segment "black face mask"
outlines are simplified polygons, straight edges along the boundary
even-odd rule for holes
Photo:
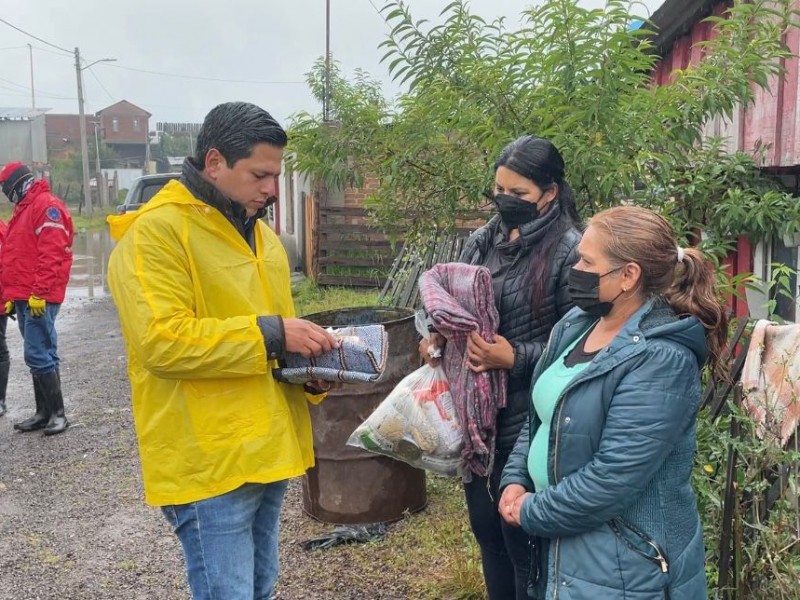
[[[533,221],[539,217],[539,212],[538,207],[535,203],[523,200],[514,196],[503,194],[496,194],[493,199],[499,213],[502,221],[509,230],[517,229],[519,226]]]
[[[573,267],[570,271],[568,282],[568,287],[571,298],[574,304],[586,312],[595,317],[602,317],[608,315],[613,307],[613,303],[622,293],[622,291],[614,298],[610,301],[604,302],[600,301],[599,296],[600,279],[614,272],[619,271],[622,267],[609,271],[602,275],[592,272],[580,270]]]

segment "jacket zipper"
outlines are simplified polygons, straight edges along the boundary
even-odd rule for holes
[[[659,566],[662,573],[667,574],[669,571],[669,562],[666,554],[658,543],[649,536],[635,527],[629,524],[621,518],[617,517],[610,522],[610,526],[615,535],[631,550],[649,561],[654,563]],[[647,544],[655,551],[655,556],[643,551],[632,544],[620,531],[620,526],[625,528]]]

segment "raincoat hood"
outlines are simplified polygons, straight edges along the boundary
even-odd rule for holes
[[[137,210],[120,215],[109,215],[106,220],[109,226],[111,236],[114,241],[120,241],[136,220],[144,215],[165,205],[174,204],[179,205],[204,207],[206,204],[186,192],[186,188],[177,180],[170,180],[152,199]]]

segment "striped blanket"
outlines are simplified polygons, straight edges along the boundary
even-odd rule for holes
[[[499,316],[495,306],[491,273],[486,268],[458,263],[437,264],[420,276],[419,287],[424,307],[436,330],[447,339],[443,359],[443,368],[450,384],[451,392],[464,441],[462,457],[466,482],[471,479],[470,473],[487,477],[493,466],[496,432],[496,419],[498,410],[506,406],[507,374],[506,370],[491,370],[476,374],[468,368],[467,340],[471,332],[477,331],[486,342],[492,342],[499,325]]]
[[[388,355],[388,337],[383,325],[368,325],[347,327],[333,330],[332,334],[342,342],[338,348],[314,358],[305,358],[299,354],[288,353],[278,368],[273,369],[273,377],[279,381],[290,383],[301,384],[317,380],[352,384],[377,382],[384,372]]]

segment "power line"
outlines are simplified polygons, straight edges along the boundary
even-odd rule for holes
[[[382,13],[377,7],[374,3],[373,0],[368,0],[370,4],[376,12],[381,18],[384,22],[385,23],[386,22],[384,17]]]
[[[59,99],[72,100],[76,98],[70,97],[63,96],[49,92],[45,92],[37,89],[37,95],[41,95],[43,97],[47,97],[55,99]],[[26,95],[30,94],[30,87],[19,84],[11,80],[0,78],[0,81],[4,82],[26,91]]]
[[[18,46],[6,47],[0,48],[0,51],[10,50],[27,48],[28,47],[24,45],[22,46]]]
[[[288,80],[284,81],[272,80],[244,80],[194,76],[144,69],[134,68],[112,63],[102,62],[103,67],[113,68],[142,73],[168,77],[203,81],[229,83],[237,83],[267,85],[305,84],[305,81],[294,81]]]
[[[116,99],[112,95],[103,84],[97,76],[93,69],[88,69],[88,70],[112,102]]]
[[[67,53],[71,51],[64,48],[51,43],[28,32],[24,30],[1,18],[0,17],[0,22],[1,22],[18,31],[23,34],[47,45]]]
[[[74,52],[66,53],[62,52],[58,52],[44,48],[39,46],[33,45],[36,50],[50,54],[63,57],[74,58]]]

